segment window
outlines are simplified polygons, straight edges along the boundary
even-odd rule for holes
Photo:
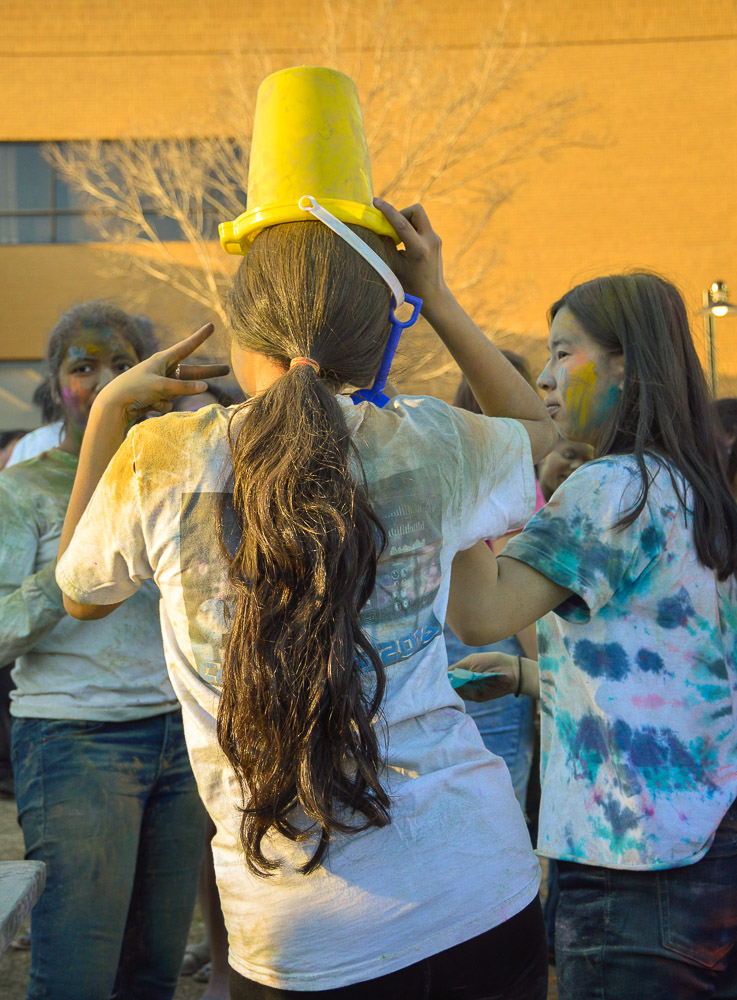
[[[42,156],[40,143],[0,143],[0,244],[79,242],[94,238],[84,222],[83,213],[76,200],[76,195],[68,188]]]
[[[0,244],[78,243],[100,240],[100,235],[86,223],[84,208],[76,191],[68,185],[42,155],[43,144],[32,142],[0,142]],[[159,215],[143,203],[145,218],[160,240],[180,241],[185,238],[177,222],[173,219]],[[222,218],[207,209],[209,188],[205,195],[204,237],[217,240],[217,224]],[[235,191],[236,202],[245,208],[245,192]]]
[[[32,429],[40,425],[41,419],[40,409],[33,401],[33,394],[43,380],[45,373],[44,363],[40,361],[0,361],[0,430],[8,430],[17,428]]]

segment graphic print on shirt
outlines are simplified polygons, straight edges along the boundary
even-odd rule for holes
[[[181,503],[180,561],[181,581],[191,643],[199,675],[210,684],[220,687],[222,671],[222,651],[227,633],[226,614],[227,565],[224,558],[216,558],[220,553],[220,544],[217,534],[217,525],[224,493],[214,492],[183,493]],[[231,507],[227,507],[223,516],[228,518],[227,531],[228,538],[234,537],[237,529]],[[213,595],[203,602],[202,594]]]
[[[433,606],[441,581],[442,517],[440,476],[436,474],[437,482],[428,483],[426,473],[421,495],[411,474],[400,473],[374,480],[372,491],[373,505],[387,533],[387,547],[378,567],[375,590],[361,613],[361,623],[374,640],[385,665],[390,665],[412,656],[442,634],[442,626],[433,612]]]
[[[428,489],[426,483],[421,497],[415,495],[413,480],[408,475],[397,474],[377,481],[373,492],[375,508],[387,533],[387,547],[378,567],[376,586],[361,615],[361,624],[373,639],[385,665],[389,665],[408,658],[442,635],[442,627],[432,609],[441,579],[442,515],[440,487]],[[225,599],[227,586],[225,560],[211,558],[220,550],[217,525],[223,494],[214,492],[183,493],[181,504],[180,565],[182,589],[192,647],[200,676],[215,687],[221,684],[222,650],[227,632]],[[236,526],[232,513],[228,534],[235,541]],[[202,594],[215,595],[202,602]]]

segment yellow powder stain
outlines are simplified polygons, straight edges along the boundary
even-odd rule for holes
[[[589,361],[570,372],[566,396],[566,405],[569,417],[577,420],[579,428],[583,429],[588,425],[591,415],[592,405],[594,400],[598,378],[593,361]]]

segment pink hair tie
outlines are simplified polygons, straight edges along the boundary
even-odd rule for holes
[[[311,367],[317,375],[319,374],[320,366],[315,360],[305,357],[296,357],[291,359],[290,364],[290,370],[296,366],[301,365],[307,365]]]

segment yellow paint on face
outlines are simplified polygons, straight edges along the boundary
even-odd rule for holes
[[[568,416],[571,427],[580,431],[586,429],[591,423],[592,416],[598,408],[597,392],[598,378],[594,361],[588,361],[570,370],[568,374],[567,383],[564,389],[564,397]]]

